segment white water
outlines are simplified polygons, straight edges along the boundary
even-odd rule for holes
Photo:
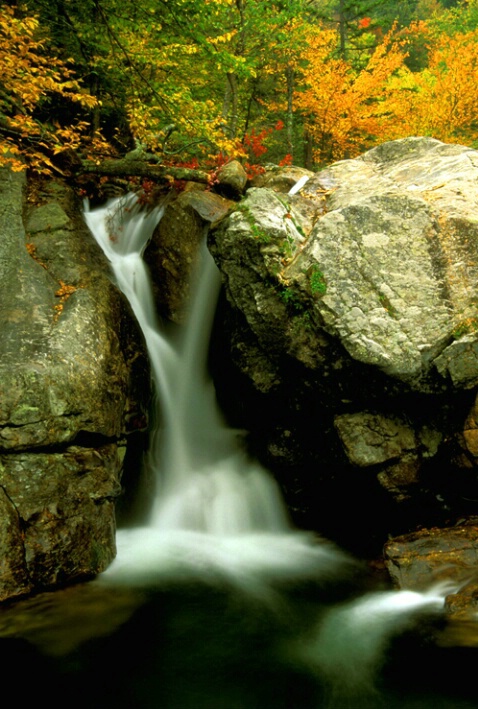
[[[120,530],[117,535],[118,557],[102,578],[141,584],[168,577],[186,576],[229,579],[252,589],[256,581],[303,576],[328,578],[354,563],[333,545],[318,540],[312,535],[292,529],[276,482],[258,463],[248,457],[241,445],[240,433],[227,427],[217,406],[213,385],[207,373],[207,360],[210,335],[221,277],[205,245],[201,250],[197,281],[188,324],[181,333],[171,336],[161,332],[155,312],[149,274],[141,256],[161,216],[161,209],[147,214],[134,209],[134,197],[130,197],[85,214],[87,224],[109,260],[118,286],[128,299],[144,334],[150,357],[154,388],[157,395],[158,410],[152,417],[161,423],[152,433],[147,462],[156,479],[156,494],[148,526],[130,530]]]
[[[298,653],[322,678],[331,688],[331,705],[339,707],[354,707],[358,697],[374,694],[376,675],[382,664],[386,649],[392,638],[410,627],[420,615],[441,613],[446,595],[456,591],[456,584],[444,582],[435,586],[424,593],[404,590],[375,592],[333,607],[326,612],[314,629],[308,641],[299,648]]]
[[[248,460],[238,444],[238,433],[227,427],[216,404],[213,385],[207,374],[207,359],[210,334],[220,285],[219,272],[204,243],[200,256],[200,271],[191,309],[189,325],[180,336],[172,340],[160,333],[155,313],[149,275],[142,259],[143,252],[161,215],[160,211],[148,214],[136,214],[123,208],[115,216],[114,207],[87,213],[87,222],[110,261],[119,287],[128,298],[144,334],[149,352],[155,389],[159,402],[157,418],[161,420],[161,428],[152,434],[148,464],[156,473],[156,499],[150,521],[151,528],[166,530],[191,530],[219,535],[232,535],[260,531],[282,532],[288,528],[287,517],[275,482],[255,462]],[[131,210],[130,197],[127,209]]]
[[[296,531],[290,526],[279,491],[271,476],[242,451],[239,433],[226,427],[215,400],[213,385],[207,374],[208,343],[220,281],[219,274],[205,246],[201,254],[201,272],[191,310],[190,322],[181,335],[172,338],[161,332],[155,313],[149,276],[141,257],[162,212],[134,213],[132,196],[86,214],[87,223],[110,262],[117,283],[130,302],[147,341],[158,408],[154,418],[162,423],[152,434],[147,463],[155,473],[157,490],[148,526],[117,532],[118,557],[101,578],[106,582],[147,585],[170,579],[225,581],[262,596],[270,581],[308,578],[331,583],[352,568],[355,562],[334,546],[307,533]],[[373,677],[387,641],[419,613],[442,609],[446,588],[426,593],[399,592],[375,593],[333,608],[322,618],[306,648],[297,649],[297,657],[310,664],[343,694],[373,685]]]

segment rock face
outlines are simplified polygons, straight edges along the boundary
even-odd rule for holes
[[[454,639],[453,644],[468,644],[471,636],[476,646],[476,615],[478,604],[478,585],[476,581],[476,569],[478,561],[478,527],[475,518],[469,520],[468,524],[454,527],[423,529],[413,533],[395,538],[386,543],[384,550],[385,563],[393,583],[398,589],[409,589],[423,592],[441,583],[449,585],[449,594],[446,599],[446,610],[450,620],[470,623],[464,636]],[[456,634],[456,626],[452,625],[446,634]]]
[[[162,316],[176,323],[182,323],[187,315],[189,288],[200,243],[205,239],[205,225],[214,223],[225,217],[235,203],[219,195],[204,190],[200,185],[197,189],[191,189],[174,196],[166,205],[164,214],[145,252],[145,258],[153,275],[153,288],[157,307]]]
[[[278,192],[287,194],[298,182],[301,178],[305,177],[312,178],[314,173],[304,168],[293,166],[279,167],[281,166],[269,166],[265,172],[254,177],[251,182],[251,187],[266,187]]]
[[[339,162],[313,176],[298,194],[288,197],[268,188],[251,188],[236,210],[210,233],[210,248],[223,274],[226,299],[221,330],[233,357],[226,376],[237,381],[236,399],[229,404],[230,415],[240,424],[247,420],[259,432],[256,451],[271,468],[279,471],[286,489],[298,470],[321,465],[316,475],[346,480],[360,476],[369,492],[372,477],[396,504],[424,494],[435,515],[461,513],[460,500],[474,497],[477,444],[476,389],[478,385],[478,204],[478,152],[460,145],[447,145],[429,138],[411,138],[384,144],[355,159]],[[407,531],[406,506],[398,514],[398,530]],[[455,492],[449,494],[451,476]]]
[[[439,528],[425,529],[393,539],[386,544],[384,550],[386,563],[391,577],[397,587],[423,591],[440,581],[447,580],[452,576],[464,585],[472,579],[478,562],[478,528],[476,523],[449,528]]]
[[[70,191],[60,183],[26,185],[24,176],[1,170],[0,175],[0,281],[0,489],[2,562],[0,566],[0,600],[36,589],[47,587],[104,570],[115,554],[114,500],[119,495],[125,434],[144,426],[149,386],[147,364],[141,339],[121,297],[109,280],[108,267],[83,222],[81,212]]]

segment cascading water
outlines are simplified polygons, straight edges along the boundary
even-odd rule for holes
[[[150,278],[142,258],[143,252],[161,215],[161,209],[147,213],[135,209],[133,195],[100,209],[86,212],[85,218],[92,232],[109,260],[118,285],[128,299],[145,336],[159,409],[155,417],[161,423],[152,434],[146,464],[155,472],[156,496],[148,527],[118,532],[118,557],[106,575],[139,579],[165,572],[174,556],[173,569],[181,565],[241,578],[242,583],[248,574],[273,575],[314,575],[319,567],[324,574],[351,562],[342,552],[325,543],[318,545],[312,536],[291,529],[277,485],[268,473],[246,455],[239,441],[240,433],[226,427],[216,402],[213,384],[207,374],[207,358],[210,335],[220,283],[220,274],[204,243],[201,251],[189,322],[182,332],[169,337],[160,331],[154,309]]]
[[[376,675],[381,666],[388,645],[392,637],[407,629],[418,615],[425,613],[438,613],[442,610],[444,596],[456,590],[452,584],[446,582],[429,589],[425,594],[409,591],[384,591],[367,594],[329,609],[315,627],[309,641],[299,651],[314,671],[321,675],[323,682],[330,688],[332,706],[354,709],[365,700],[374,695]]]
[[[161,429],[152,435],[148,464],[156,473],[156,500],[150,522],[150,527],[165,530],[191,530],[226,535],[257,531],[285,531],[288,525],[280,496],[272,479],[257,465],[247,459],[237,443],[237,433],[225,425],[215,401],[213,385],[206,373],[209,340],[220,283],[220,274],[204,244],[201,250],[198,284],[193,300],[190,323],[180,337],[170,341],[159,332],[154,311],[149,276],[142,259],[142,253],[160,216],[160,211],[133,216],[126,224],[125,215],[130,216],[131,205],[105,213],[100,211],[87,213],[87,221],[110,261],[119,286],[129,300],[145,336],[151,360],[154,384],[160,406]]]
[[[168,336],[161,332],[155,312],[149,276],[141,256],[161,215],[161,210],[142,212],[134,208],[135,198],[131,196],[85,214],[86,221],[110,262],[118,286],[128,298],[146,339],[158,405],[158,429],[152,432],[147,464],[156,474],[156,497],[148,524],[138,529],[118,531],[118,558],[102,576],[99,583],[147,586],[169,579],[224,581],[261,598],[272,581],[306,579],[333,584],[357,564],[334,546],[290,527],[278,488],[268,473],[248,458],[240,444],[240,433],[226,427],[216,403],[213,385],[207,374],[207,355],[215,305],[220,286],[220,275],[204,244],[200,254],[201,265],[191,309],[190,322],[181,333]],[[296,649],[294,662],[303,661],[339,691],[338,707],[362,688],[371,686],[385,645],[418,613],[442,608],[446,589],[425,593],[378,592],[334,606],[323,615],[311,637]]]

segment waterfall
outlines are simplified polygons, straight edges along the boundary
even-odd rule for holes
[[[134,195],[110,202],[107,206],[84,213],[86,222],[110,262],[116,283],[128,299],[146,339],[158,409],[151,417],[160,424],[151,433],[146,465],[155,473],[156,495],[148,525],[134,530],[120,530],[117,535],[118,557],[105,575],[141,582],[160,576],[182,573],[225,577],[244,584],[249,577],[260,578],[329,575],[355,562],[328,542],[317,541],[316,536],[292,529],[276,481],[255,461],[250,459],[241,444],[241,433],[226,426],[216,401],[214,387],[207,370],[209,340],[221,281],[219,272],[204,243],[200,251],[188,323],[179,333],[168,334],[159,322],[155,312],[150,277],[142,256],[162,213],[161,208],[147,212],[136,209]]]
[[[156,494],[148,524],[135,529],[119,530],[117,536],[118,556],[108,570],[101,575],[100,583],[152,586],[170,579],[227,583],[263,598],[277,581],[294,582],[303,578],[320,586],[347,579],[360,565],[332,544],[312,534],[296,530],[290,525],[278,487],[268,472],[245,454],[240,433],[227,427],[217,405],[212,382],[207,373],[208,345],[220,283],[220,275],[205,245],[201,249],[189,320],[180,333],[167,334],[156,316],[149,274],[141,257],[163,212],[159,209],[145,213],[135,208],[133,195],[85,214],[85,219],[111,265],[115,281],[129,301],[144,334],[149,354],[158,411],[151,417],[160,424],[151,433],[147,464],[156,476]],[[320,612],[320,620],[308,641],[296,648],[295,659],[311,667],[332,687],[331,694],[338,697],[336,707],[343,707],[357,691],[367,692],[373,685],[374,675],[387,642],[418,614],[442,609],[446,591],[442,589],[424,593],[381,591],[364,596]]]
[[[255,463],[248,460],[238,441],[239,433],[227,427],[217,406],[213,384],[207,375],[207,357],[212,324],[221,281],[219,272],[204,243],[201,248],[199,266],[188,325],[177,341],[171,356],[160,367],[158,362],[153,369],[160,374],[155,378],[156,389],[161,392],[163,380],[170,383],[171,397],[161,397],[163,416],[163,430],[156,438],[150,451],[153,467],[161,471],[157,486],[157,494],[151,524],[159,529],[190,529],[221,535],[241,534],[260,530],[278,532],[286,530],[288,526],[286,514],[275,482]]]
[[[207,360],[210,335],[221,281],[219,272],[204,243],[201,249],[188,326],[176,338],[160,332],[154,310],[150,278],[142,258],[143,252],[161,215],[161,210],[145,213],[135,213],[131,197],[126,201],[86,215],[87,222],[110,261],[119,287],[128,298],[144,334],[149,352],[154,386],[160,409],[156,419],[161,421],[161,429],[152,433],[147,463],[156,476],[156,498],[150,523],[151,527],[163,530],[192,530],[226,535],[257,531],[285,531],[288,526],[286,513],[277,486],[271,477],[254,462],[248,460],[237,439],[239,434],[226,426],[216,403],[213,384],[207,375]]]

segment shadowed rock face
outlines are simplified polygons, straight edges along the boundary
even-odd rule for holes
[[[190,283],[199,247],[205,237],[205,226],[221,219],[236,205],[232,201],[214,193],[204,190],[202,186],[193,184],[190,189],[173,196],[166,205],[164,214],[154,233],[152,238],[145,251],[145,260],[150,268],[153,278],[153,285],[155,301],[160,314],[173,322],[183,323],[188,313]]]
[[[232,354],[231,382],[238,376],[236,399],[229,404],[232,417],[238,412],[261,433],[256,449],[268,465],[282,474],[287,488],[298,469],[315,467],[318,476],[327,478],[327,473],[372,477],[398,503],[426,490],[438,512],[454,470],[460,470],[455,497],[474,496],[472,477],[462,471],[476,469],[476,389],[478,385],[478,202],[478,152],[459,145],[447,145],[429,138],[410,138],[384,144],[355,159],[339,162],[314,175],[297,195],[287,196],[266,188],[251,188],[237,210],[210,232],[210,248],[223,275],[225,296],[222,326]],[[439,460],[440,473],[429,479]]]
[[[0,489],[2,562],[0,566],[0,599],[97,573],[106,567],[115,554],[114,500],[119,494],[125,434],[145,426],[145,411],[149,395],[148,372],[141,338],[117,290],[109,281],[108,267],[83,222],[80,207],[69,190],[55,181],[27,186],[22,175],[0,171],[0,321]]]

